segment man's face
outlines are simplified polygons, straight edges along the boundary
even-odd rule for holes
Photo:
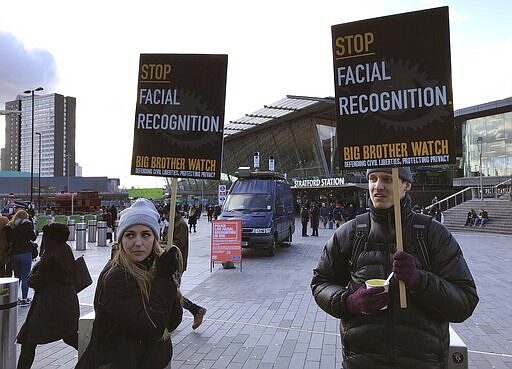
[[[392,174],[385,172],[374,172],[369,174],[369,185],[370,197],[375,208],[380,209],[390,209],[393,205],[393,187]],[[399,180],[398,191],[400,199],[404,197],[406,192],[410,190],[412,184],[406,181]]]

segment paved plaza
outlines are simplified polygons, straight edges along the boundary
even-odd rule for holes
[[[225,269],[217,263],[210,273],[210,224],[203,217],[198,223],[198,233],[191,233],[188,268],[183,278],[182,290],[187,297],[208,310],[203,324],[196,330],[192,330],[192,317],[188,311],[184,311],[184,320],[172,335],[174,354],[170,367],[174,369],[210,368],[214,369],[339,369],[341,365],[341,353],[338,321],[318,308],[312,297],[309,285],[312,273],[324,244],[334,231],[320,228],[318,237],[300,237],[300,222],[298,222],[292,246],[279,249],[273,258],[258,250],[243,250],[243,268]],[[471,233],[454,233],[461,246],[477,284],[480,301],[473,315],[466,322],[451,325],[468,347],[469,355],[469,369],[512,368],[512,240],[510,236]],[[38,346],[33,368],[74,369],[77,360],[77,351],[61,342]],[[90,242],[85,251],[74,251],[75,257],[84,254],[95,283],[79,294],[82,315],[91,312],[96,279],[110,255],[110,247],[99,247]],[[24,322],[28,308],[18,307],[18,328]],[[75,243],[70,240],[70,245],[75,249]],[[18,356],[20,348],[17,344]]]

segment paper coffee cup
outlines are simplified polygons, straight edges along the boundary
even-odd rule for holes
[[[370,279],[365,282],[366,286],[367,289],[372,288],[380,287],[384,287],[384,292],[381,293],[388,293],[389,289],[389,282],[387,282],[387,284],[385,279]],[[379,310],[384,310],[388,308],[387,304],[386,306],[383,307]]]
[[[388,292],[389,285],[389,281],[387,284],[386,281],[383,279],[370,279],[365,282],[366,284],[366,288],[384,287],[385,288],[385,292]]]

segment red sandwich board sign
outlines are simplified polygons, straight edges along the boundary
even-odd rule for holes
[[[212,220],[211,253],[211,265],[216,262],[227,262],[229,261],[242,263],[242,254],[241,250],[242,236],[242,223],[241,219],[231,219],[227,220]]]
[[[336,125],[341,169],[363,170],[369,168],[410,166],[443,165],[455,163],[454,120],[453,108],[448,7],[436,8],[336,25],[332,26],[332,39],[336,104]]]

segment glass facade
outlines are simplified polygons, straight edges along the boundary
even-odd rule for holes
[[[325,167],[327,153],[330,162],[330,150],[333,139],[330,134],[334,127],[328,127],[326,135],[321,129],[323,141],[320,141],[320,133],[316,124],[308,120],[293,120],[267,130],[263,130],[254,135],[245,135],[225,144],[223,165],[222,172],[232,174],[241,166],[253,166],[253,156],[255,152],[260,152],[260,168],[268,171],[268,161],[271,156],[275,159],[275,170],[282,173],[286,173],[288,179],[294,179],[326,177],[326,168],[329,174],[330,168]]]
[[[41,120],[40,113],[40,97],[37,95],[34,96],[34,116],[32,117],[32,96],[24,96],[21,106],[21,120],[24,124],[21,125],[21,142],[26,144],[21,145],[20,154],[20,170],[26,172],[31,172],[32,160],[32,144],[34,144],[34,158],[38,154],[37,149],[37,137],[34,132],[34,138],[32,135],[32,123],[34,123],[34,131],[38,133],[39,124]],[[38,167],[36,162],[34,159],[34,172]]]
[[[287,179],[294,184],[297,197],[333,198],[348,199],[353,202],[363,204],[365,198],[366,170],[340,170],[336,135],[334,98],[312,98],[301,96],[289,96],[236,121],[225,123],[222,171],[225,175],[220,183],[229,185],[239,167],[253,167],[254,153],[260,152],[260,170],[267,170],[270,156],[274,159],[275,171],[286,174]],[[429,203],[434,195],[442,197],[451,195],[456,189],[455,181],[470,177],[479,177],[480,153],[482,149],[482,173],[489,178],[490,183],[497,184],[512,173],[512,98],[458,110],[455,114],[456,141],[456,165],[418,166],[413,167],[415,198],[422,203]],[[206,194],[215,199],[219,181],[206,181],[199,186],[196,180],[180,180],[180,192]],[[343,179],[343,184],[323,185],[328,178]],[[482,144],[477,143],[478,137],[482,137]],[[282,113],[276,115],[276,110]]]
[[[478,176],[480,171],[480,150],[482,157],[482,176],[512,176],[512,111],[500,114],[493,115],[467,120],[462,125],[464,176],[469,177],[474,176]],[[481,136],[481,142],[478,140]]]
[[[6,137],[10,137],[2,153],[2,169],[26,172],[30,172],[32,167],[32,154],[34,155],[33,162],[34,173],[38,173],[40,168],[42,177],[48,177],[68,175],[75,176],[75,112],[76,100],[72,97],[65,97],[59,94],[34,94],[34,147],[32,153],[32,95],[18,95],[16,100],[5,104],[11,109],[22,111],[19,116],[10,117],[6,129]],[[69,172],[66,157],[67,152],[71,154],[69,161]],[[39,150],[39,137],[41,137],[41,150]]]
[[[55,145],[54,126],[55,113],[54,95],[34,95],[34,132],[41,133],[41,155],[39,155],[39,137],[34,133],[34,173],[39,172],[39,156],[41,158],[41,176],[46,177],[51,177],[55,175],[54,168]],[[22,102],[22,111],[21,118],[23,123],[21,126],[21,141],[29,144],[21,145],[21,171],[30,172],[31,168],[31,153],[32,105],[32,101],[31,96],[24,96]]]

